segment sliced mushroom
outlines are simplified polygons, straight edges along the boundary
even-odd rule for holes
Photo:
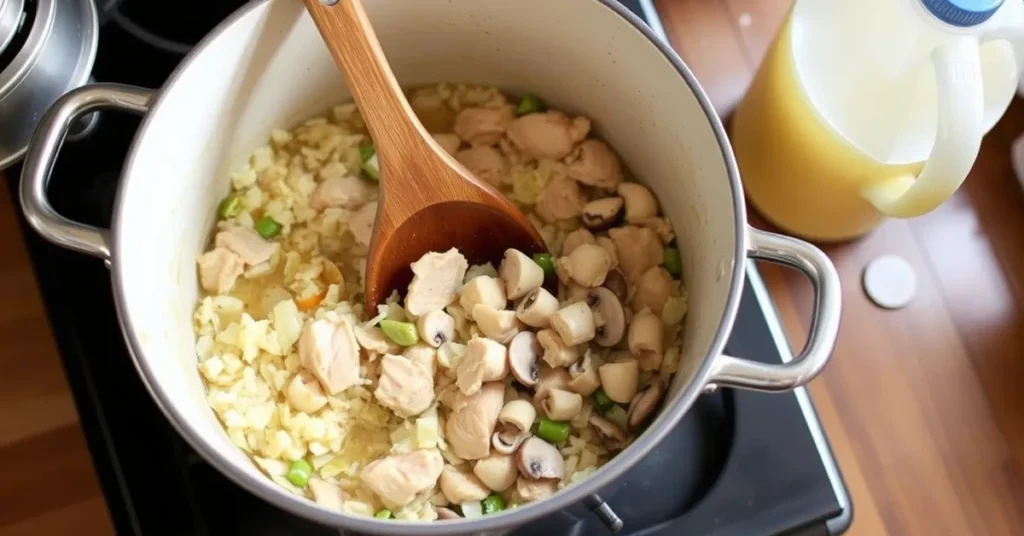
[[[420,317],[416,323],[419,334],[422,340],[435,348],[439,347],[443,343],[454,339],[455,327],[455,321],[453,317],[442,310],[438,309],[429,312]]]
[[[612,269],[606,277],[605,281],[602,286],[609,289],[614,293],[621,303],[625,303],[628,301],[629,289],[629,284],[625,276],[621,270],[617,269]]]
[[[525,295],[519,304],[516,309],[516,317],[526,325],[536,328],[545,328],[549,326],[550,318],[559,308],[558,300],[545,289],[542,287],[533,290]]]
[[[571,380],[567,386],[571,390],[583,396],[589,396],[595,392],[600,385],[600,378],[598,374],[597,369],[593,362],[593,358],[589,350],[583,358],[569,366],[568,370]]]
[[[491,490],[497,492],[503,492],[512,486],[515,482],[519,474],[516,461],[511,455],[503,454],[493,454],[489,457],[478,461],[473,468],[473,472],[479,480]]]
[[[517,479],[516,486],[516,491],[520,498],[525,502],[532,502],[544,499],[556,493],[558,489],[558,481],[549,479],[541,480],[534,480],[521,476]]]
[[[497,310],[483,304],[476,304],[473,309],[472,314],[477,326],[483,334],[503,344],[508,343],[519,330],[515,312],[506,310]]]
[[[496,310],[503,310],[507,304],[507,300],[503,284],[498,278],[484,275],[473,278],[465,284],[460,292],[459,304],[469,315],[471,319],[476,320],[473,311],[475,305],[482,304]]]
[[[619,403],[629,403],[637,392],[639,369],[636,359],[627,358],[620,361],[606,363],[599,367],[598,371],[603,389],[610,399]]]
[[[497,421],[497,429],[493,435],[491,443],[496,451],[503,454],[510,454],[516,450],[525,439],[529,436],[530,430],[536,417],[536,410],[532,404],[525,400],[518,399],[507,402],[499,413]]]
[[[289,383],[287,387],[286,394],[288,401],[296,410],[307,413],[314,413],[328,403],[327,399],[321,386],[315,377],[311,374],[301,370]]]
[[[625,333],[626,324],[623,308],[615,294],[609,289],[601,287],[590,290],[587,302],[591,309],[596,327],[594,342],[603,347],[610,347],[619,343]]]
[[[567,421],[571,420],[581,411],[583,401],[581,395],[577,393],[560,389],[549,389],[541,399],[541,406],[550,419],[558,421]]]
[[[569,346],[565,344],[560,336],[553,329],[544,329],[537,332],[536,339],[538,343],[544,350],[543,360],[552,367],[563,367],[571,364],[578,360],[579,356],[576,346]]]
[[[458,504],[471,501],[479,501],[487,497],[491,490],[480,481],[474,474],[461,471],[450,465],[445,465],[441,473],[439,482],[442,493],[450,503]]]
[[[631,430],[635,430],[646,421],[657,407],[665,393],[666,389],[665,383],[661,379],[657,379],[642,391],[636,395],[630,403],[628,411],[628,426]]]
[[[532,258],[515,249],[507,249],[499,269],[499,277],[504,282],[507,299],[514,300],[541,286],[544,281],[544,271]]]
[[[567,305],[579,302],[585,301],[590,290],[589,288],[579,285],[571,281],[567,284],[559,284],[560,295],[559,297],[563,305]]]
[[[508,359],[511,372],[520,383],[527,386],[532,386],[537,383],[540,367],[539,361],[542,348],[535,334],[529,331],[521,331],[513,337],[508,349]]]
[[[592,311],[586,302],[577,302],[562,308],[551,317],[551,326],[558,334],[566,345],[572,346],[588,342],[594,338],[596,333]]]
[[[636,313],[646,307],[651,309],[656,315],[660,316],[667,301],[671,295],[674,284],[672,277],[664,267],[654,266],[644,272],[637,283],[637,288],[631,304],[633,309]]]
[[[630,223],[634,222],[657,215],[658,206],[655,198],[649,189],[642,185],[632,182],[623,182],[618,185],[617,192],[622,198],[625,204],[625,220]]]
[[[564,459],[556,447],[537,437],[530,437],[524,441],[516,452],[516,459],[520,472],[529,479],[554,479],[561,480],[564,476]]]
[[[663,326],[660,318],[649,309],[645,308],[639,312],[635,314],[629,327],[628,346],[631,354],[637,359],[641,370],[650,371],[660,369],[663,353]]]
[[[601,416],[596,413],[592,413],[588,422],[599,434],[605,441],[605,443],[614,449],[620,448],[626,439],[626,434],[623,429],[611,421]]]
[[[563,274],[578,284],[590,288],[601,286],[611,268],[611,261],[604,248],[596,244],[582,244],[566,257],[559,258],[555,264],[561,280]]]
[[[547,390],[554,389],[567,389],[571,378],[566,368],[562,367],[553,368],[546,365],[542,365],[537,384],[534,389],[535,394],[534,399],[539,400],[543,397]]]
[[[461,516],[454,511],[446,507],[436,506],[435,509],[438,517],[436,518],[439,520],[446,520],[461,519]]]
[[[606,229],[616,224],[619,220],[623,211],[624,201],[622,197],[614,196],[590,202],[584,206],[581,219],[584,226],[594,231],[598,231]]]
[[[573,251],[581,245],[586,244],[596,244],[598,243],[593,234],[588,230],[584,228],[580,228],[567,234],[562,245],[561,256],[568,256]]]
[[[509,373],[509,363],[506,357],[506,348],[501,344],[491,339],[480,337],[474,337],[466,345],[465,353],[458,361],[456,367],[456,383],[462,394],[471,395],[477,392],[484,382],[489,382],[503,379]]]

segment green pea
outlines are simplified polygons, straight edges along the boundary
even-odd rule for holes
[[[537,430],[537,435],[541,438],[550,443],[555,444],[563,442],[568,438],[570,430],[569,423],[542,418],[539,423]]]
[[[243,211],[242,200],[240,196],[236,194],[233,194],[224,199],[219,206],[219,214],[222,219],[229,219],[238,215]]]
[[[665,268],[672,276],[677,277],[681,276],[682,267],[682,263],[680,251],[676,248],[669,247],[664,249],[663,258]]]
[[[505,509],[505,504],[503,499],[500,495],[492,494],[481,501],[482,511],[485,515],[497,513]]]
[[[604,413],[616,404],[608,396],[603,389],[599,388],[593,395],[594,404],[599,413]]]
[[[299,488],[305,488],[312,473],[313,468],[308,462],[302,459],[298,459],[293,461],[286,476],[287,480]]]
[[[375,155],[375,148],[372,141],[362,143],[359,147],[359,151],[362,162],[365,162]]]
[[[532,94],[524,94],[519,101],[516,108],[516,113],[518,116],[545,111],[546,107],[545,103],[538,97]]]
[[[533,261],[542,268],[546,276],[550,276],[555,274],[555,269],[552,255],[548,253],[537,253],[532,256]]]
[[[390,519],[394,516],[391,511],[386,509],[382,509],[374,514],[374,517],[380,519]]]
[[[261,236],[266,239],[270,239],[275,237],[280,233],[282,228],[281,224],[269,216],[264,216],[254,224],[254,230]]]
[[[378,159],[376,154],[374,154],[362,164],[362,170],[366,176],[374,181],[379,181],[379,174]]]
[[[385,319],[380,321],[380,327],[386,336],[395,343],[404,346],[410,346],[415,345],[418,341],[418,332],[415,324],[406,322]]]

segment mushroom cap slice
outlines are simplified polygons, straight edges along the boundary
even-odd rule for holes
[[[492,445],[497,452],[504,454],[512,454],[530,434],[530,429],[536,417],[537,410],[530,402],[520,399],[508,401],[498,414],[498,427],[492,436],[491,441]]]
[[[626,358],[619,361],[606,363],[600,366],[598,371],[603,389],[610,399],[619,403],[629,403],[636,394],[639,377],[639,369],[637,360],[630,358]]]
[[[473,468],[473,472],[479,480],[491,490],[497,492],[503,492],[514,484],[519,474],[516,461],[511,455],[493,454],[489,457],[478,461]]]
[[[620,269],[616,268],[611,270],[607,275],[602,286],[610,290],[614,293],[621,303],[625,303],[627,301],[629,292],[629,284],[624,274]]]
[[[626,331],[626,324],[624,311],[620,301],[612,290],[602,287],[592,289],[589,293],[587,301],[593,311],[595,318],[599,316],[602,322],[596,330],[594,342],[603,347],[610,347],[620,343]]]
[[[511,372],[520,383],[526,386],[535,386],[538,380],[540,369],[540,358],[543,350],[534,333],[530,331],[521,331],[514,336],[509,345],[508,356]]]
[[[436,510],[438,516],[437,520],[448,520],[459,519],[463,518],[459,514],[452,510],[446,507],[435,507],[435,512]]]
[[[516,460],[521,473],[529,479],[556,479],[561,480],[564,476],[564,459],[556,447],[537,437],[530,437],[522,443],[516,453]]]
[[[491,445],[496,452],[503,454],[513,454],[525,440],[528,436],[522,435],[511,436],[496,430],[492,436],[492,440]]]
[[[630,403],[628,410],[628,418],[627,423],[629,428],[633,430],[643,424],[651,415],[661,401],[666,391],[666,386],[664,381],[658,379],[636,395]]]
[[[589,202],[584,207],[581,216],[582,223],[588,229],[596,231],[604,230],[616,224],[620,219],[623,213],[624,201],[622,197],[614,196]]]
[[[605,440],[613,445],[617,448],[625,442],[626,438],[626,434],[624,430],[616,424],[609,420],[593,412],[589,418],[588,422]]]

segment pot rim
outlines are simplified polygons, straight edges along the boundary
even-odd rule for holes
[[[575,505],[606,487],[629,470],[652,450],[682,418],[705,388],[715,360],[721,355],[732,328],[744,283],[748,236],[744,198],[737,165],[723,125],[699,82],[667,42],[660,39],[650,27],[616,0],[587,0],[600,4],[618,15],[650,41],[686,82],[704,113],[718,142],[730,184],[735,232],[731,284],[717,332],[694,377],[675,404],[663,409],[651,426],[625,450],[584,481],[566,488],[550,498],[497,514],[469,520],[438,523],[389,520],[385,522],[331,510],[287,492],[268,478],[255,479],[224,458],[198,436],[178,409],[177,404],[162,387],[147,362],[139,357],[144,354],[126,304],[124,273],[121,261],[123,248],[122,217],[125,210],[124,181],[119,182],[112,221],[112,250],[110,255],[114,300],[122,331],[142,381],[162,412],[187,443],[220,472],[242,488],[275,506],[323,525],[372,534],[432,535],[493,531],[521,525]],[[196,58],[228,28],[273,0],[253,0],[231,14],[200,41],[176,68],[153,100],[134,137],[125,160],[124,170],[133,169],[139,145],[162,107],[164,89],[173,86]]]

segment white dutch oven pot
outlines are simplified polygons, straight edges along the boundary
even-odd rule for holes
[[[704,391],[723,386],[770,391],[787,391],[814,378],[829,360],[840,322],[840,286],[835,270],[821,251],[803,242],[747,227],[741,183],[724,129],[694,77],[677,56],[642,23],[613,0],[507,1],[455,0],[365,0],[366,8],[397,78],[404,85],[456,81],[495,85],[512,92],[528,90],[540,94],[555,108],[587,116],[633,172],[655,192],[677,232],[689,302],[681,364],[660,414],[642,436],[590,478],[546,500],[487,517],[439,523],[414,523],[358,518],[326,509],[276,486],[230,441],[204,399],[204,387],[196,368],[192,316],[198,295],[195,259],[206,243],[215,221],[216,205],[229,189],[228,172],[267,138],[271,128],[290,126],[348,98],[348,90],[299,0],[261,0],[250,3],[221,24],[186,58],[160,91],[106,84],[86,86],[64,96],[42,118],[25,160],[21,188],[22,205],[30,223],[40,234],[57,244],[103,259],[110,267],[123,332],[141,376],[168,419],[197,452],[240,486],[281,508],[314,521],[356,532],[413,535],[500,532],[582,502],[615,529],[622,525],[597,495],[656,446]],[[125,162],[110,231],[67,220],[53,211],[44,194],[47,180],[66,130],[75,118],[98,109],[124,110],[146,115]],[[806,350],[790,363],[768,365],[722,354],[739,304],[747,257],[778,262],[802,271],[816,289],[814,320]]]

